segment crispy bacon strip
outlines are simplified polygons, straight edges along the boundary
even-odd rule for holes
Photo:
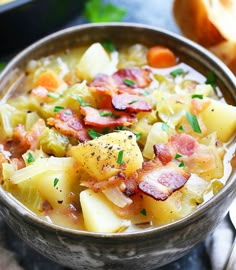
[[[139,174],[138,178],[139,182],[138,186],[140,190],[149,196],[153,197],[156,200],[160,200],[164,201],[175,191],[183,187],[187,180],[189,179],[190,175],[173,163],[171,162],[164,166],[163,167],[161,163],[156,157],[153,161],[144,162],[143,169],[139,170],[138,174]]]
[[[152,108],[150,104],[143,98],[137,95],[136,95],[125,93],[121,94],[116,94],[112,96],[112,104],[115,109],[118,110],[130,112],[151,112],[152,110]]]
[[[90,90],[95,91],[100,94],[103,94],[111,96],[118,91],[117,85],[111,76],[104,74],[98,74],[93,81],[89,84]]]
[[[101,110],[90,107],[86,107],[80,106],[81,113],[85,116],[84,120],[86,125],[94,126],[99,127],[103,127],[124,126],[128,126],[136,122],[137,121],[136,116],[132,114],[116,112],[111,110]]]
[[[81,142],[83,142],[90,139],[90,138],[85,127],[82,119],[77,113],[70,109],[63,109],[56,114],[54,118],[48,118],[47,121],[48,125],[54,126],[57,130],[66,135],[70,135],[76,138]]]
[[[29,132],[27,132],[26,138],[28,142],[29,146],[30,144],[30,149],[33,150],[37,149],[39,146],[39,137],[43,131],[46,127],[45,121],[43,119],[39,119],[32,127]]]
[[[198,147],[198,144],[195,138],[187,134],[183,133],[179,134],[177,134],[171,137],[169,141],[171,145],[175,150],[177,152],[183,155],[190,156],[195,152],[197,147]]]
[[[95,91],[100,94],[104,94],[112,96],[113,95],[118,93],[118,94],[126,92],[131,93],[135,93],[135,89],[138,88],[144,88],[148,86],[151,82],[150,73],[151,72],[149,69],[135,68],[129,68],[125,69],[121,69],[116,72],[111,76],[103,74],[99,74],[89,85],[90,89],[93,91]],[[129,80],[130,84],[127,83],[127,80]]]
[[[164,144],[157,144],[153,146],[154,149],[154,153],[157,158],[161,161],[163,165],[165,165],[170,162],[173,158],[173,155],[170,147],[168,146],[170,145]]]
[[[130,90],[134,89],[135,88],[144,88],[148,86],[151,82],[150,73],[151,72],[149,69],[135,68],[129,68],[125,69],[121,69],[116,72],[112,75],[112,77],[117,85],[118,85],[118,87],[121,91],[130,92]],[[133,85],[130,85],[125,82],[126,78],[127,79],[133,82]]]

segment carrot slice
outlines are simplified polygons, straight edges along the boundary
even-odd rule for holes
[[[56,89],[60,86],[61,82],[60,79],[55,72],[51,71],[46,71],[42,73],[41,73],[37,79],[35,83],[35,87],[40,86],[44,87],[45,88],[49,91],[52,91]]]
[[[158,68],[164,68],[173,66],[177,64],[176,57],[174,53],[169,49],[163,46],[154,46],[149,49],[147,53],[147,59],[148,63],[151,67]]]

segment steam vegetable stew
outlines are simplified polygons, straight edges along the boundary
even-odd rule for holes
[[[221,189],[232,170],[231,161],[235,152],[236,108],[225,103],[215,82],[213,73],[209,70],[209,77],[205,77],[187,65],[179,61],[177,56],[169,49],[158,44],[150,49],[141,44],[137,44],[116,48],[110,41],[66,50],[28,63],[23,81],[18,90],[19,94],[12,97],[0,105],[0,122],[1,126],[0,143],[1,176],[0,182],[5,190],[9,192],[23,204],[41,218],[49,222],[65,227],[96,232],[126,232],[158,226],[172,222],[189,214]]]

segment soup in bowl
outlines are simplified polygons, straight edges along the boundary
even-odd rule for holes
[[[70,267],[81,269],[97,269],[129,267],[152,269],[177,259],[206,237],[224,217],[235,194],[235,169],[234,165],[236,120],[235,93],[235,79],[231,72],[216,58],[207,51],[186,39],[162,30],[138,24],[90,24],[67,29],[49,36],[32,45],[13,59],[1,74],[1,130],[1,212],[10,226],[17,229],[18,234],[37,250],[53,260]]]

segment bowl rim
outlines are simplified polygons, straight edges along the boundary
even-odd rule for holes
[[[236,185],[236,172],[234,169],[227,181],[227,184],[214,196],[188,215],[171,223],[157,227],[153,227],[146,229],[136,231],[119,233],[112,233],[92,232],[66,228],[58,225],[52,224],[40,218],[26,207],[9,193],[3,189],[0,184],[0,204],[6,205],[6,207],[11,209],[12,214],[23,217],[26,222],[38,227],[44,228],[48,231],[59,233],[70,237],[74,236],[96,238],[110,239],[112,238],[121,239],[143,237],[143,238],[154,234],[158,234],[164,231],[175,231],[182,227],[195,222],[210,208],[214,205],[220,203],[221,199],[229,194],[233,185]],[[181,35],[162,28],[140,23],[120,22],[118,23],[87,23],[62,29],[44,37],[33,43],[15,56],[4,68],[0,74],[0,81],[4,78],[13,67],[31,51],[37,50],[40,47],[50,39],[56,39],[61,36],[62,36],[85,29],[97,27],[131,27],[149,29],[166,35],[176,39],[182,43],[192,47],[200,53],[210,58],[216,65],[221,66],[221,70],[226,73],[231,82],[236,86],[236,77],[224,63],[209,51],[198,44]],[[24,2],[28,2],[28,0],[21,0]],[[236,197],[236,188],[234,194]]]
[[[3,13],[16,9],[25,5],[33,2],[35,0],[11,0],[13,1],[0,5],[0,16]]]

